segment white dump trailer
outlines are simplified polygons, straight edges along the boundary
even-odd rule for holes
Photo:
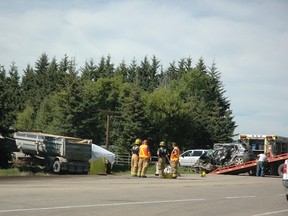
[[[92,140],[70,137],[60,136],[51,134],[47,134],[38,132],[15,132],[14,136],[18,149],[25,154],[44,159],[45,161],[45,166],[47,170],[51,170],[55,173],[65,172],[76,173],[88,173],[90,168],[89,161],[91,157],[91,148]]]

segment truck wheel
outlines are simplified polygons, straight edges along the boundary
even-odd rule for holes
[[[281,177],[283,177],[283,174],[284,164],[280,164],[282,165],[279,165],[278,170],[278,175]]]
[[[60,173],[61,168],[61,164],[59,160],[55,160],[53,164],[53,167],[52,168],[54,173]]]
[[[249,176],[255,176],[256,174],[256,170],[254,169],[248,171]]]

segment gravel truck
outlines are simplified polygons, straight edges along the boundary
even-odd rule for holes
[[[92,140],[71,137],[61,136],[51,134],[47,134],[38,132],[15,132],[14,137],[17,147],[21,152],[32,157],[35,157],[39,159],[43,159],[45,163],[45,167],[47,171],[51,171],[51,170],[55,173],[67,172],[74,173],[88,173],[90,168],[89,161],[91,157],[91,150]]]

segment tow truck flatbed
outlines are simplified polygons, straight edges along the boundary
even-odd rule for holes
[[[257,165],[257,160],[252,160],[254,161],[249,161],[242,164],[237,164],[229,166],[219,168],[209,173],[212,174],[236,174],[245,173],[256,169]],[[267,166],[272,165],[270,164],[282,162],[288,159],[288,153],[284,153],[286,154],[281,154],[268,158]]]

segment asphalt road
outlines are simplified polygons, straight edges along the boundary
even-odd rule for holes
[[[4,215],[14,216],[23,215],[52,216],[50,215],[77,216],[90,216],[94,215],[101,216],[145,216],[149,215],[166,216],[170,215],[179,216],[203,215],[226,216],[262,216],[266,215],[281,216],[288,216],[288,203],[285,197],[286,192],[282,185],[281,178],[277,177],[262,177],[240,176],[218,175],[208,175],[202,178],[198,175],[190,175],[186,174],[176,179],[159,179],[154,176],[149,176],[145,179],[132,177],[126,175],[90,176],[77,176],[69,175],[65,176],[17,177],[0,177],[0,216]]]

